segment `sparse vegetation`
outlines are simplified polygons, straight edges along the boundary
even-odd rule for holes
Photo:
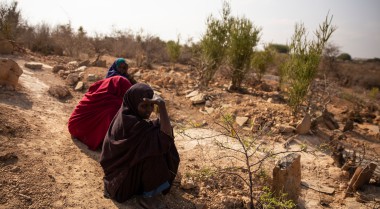
[[[332,34],[336,29],[336,27],[331,25],[332,18],[327,15],[325,20],[315,32],[316,40],[311,41],[307,40],[307,34],[305,26],[302,23],[296,24],[294,34],[292,37],[290,47],[290,57],[282,67],[280,75],[282,84],[288,84],[289,100],[289,105],[293,108],[293,113],[297,113],[306,96],[310,89],[309,88],[317,73],[318,67],[324,47]]]
[[[296,204],[294,204],[291,200],[287,200],[286,198],[287,194],[281,194],[281,197],[275,197],[273,193],[269,187],[264,186],[262,190],[263,190],[263,192],[260,197],[260,202],[263,208],[268,209],[278,209],[276,208],[285,209],[289,209],[296,208]]]
[[[181,48],[181,46],[179,42],[179,37],[177,37],[177,41],[173,41],[173,40],[167,42],[167,48],[170,59],[171,62],[173,63],[177,62],[180,56]]]
[[[207,29],[206,33],[203,37],[201,43],[203,51],[203,60],[205,64],[205,67],[202,73],[202,81],[204,85],[208,85],[208,83],[212,78],[219,67],[224,63],[230,70],[229,76],[232,83],[231,89],[235,90],[239,89],[244,78],[250,68],[251,58],[254,48],[259,40],[260,29],[254,25],[250,20],[244,17],[233,17],[230,15],[231,11],[229,4],[224,1],[222,13],[222,17],[220,20],[210,16],[207,22]]]
[[[221,20],[210,15],[207,20],[207,27],[206,32],[203,36],[201,40],[200,45],[202,49],[202,56],[201,60],[202,64],[201,75],[201,85],[207,86],[222,63],[225,53],[227,46],[227,35],[229,30],[230,20],[229,16],[231,11],[230,7],[228,3],[224,2],[223,7]]]
[[[266,72],[267,69],[269,65],[273,63],[274,59],[274,54],[271,48],[269,47],[265,47],[264,51],[258,51],[253,54],[252,61],[252,66],[256,74],[258,80],[261,81],[262,77]]]

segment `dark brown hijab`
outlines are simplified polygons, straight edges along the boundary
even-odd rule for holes
[[[111,123],[104,140],[102,151],[100,159],[100,163],[103,168],[105,174],[104,178],[108,185],[108,192],[112,193],[116,192],[119,184],[126,176],[129,169],[150,157],[166,155],[172,146],[175,151],[176,155],[178,155],[175,147],[173,138],[160,131],[159,120],[150,121],[144,120],[138,115],[137,108],[138,104],[145,98],[153,98],[153,91],[147,84],[137,83],[130,88],[126,93],[124,97],[122,106]]]

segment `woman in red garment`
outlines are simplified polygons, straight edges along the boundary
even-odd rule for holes
[[[120,76],[114,76],[95,82],[89,89],[74,110],[68,122],[68,129],[72,137],[76,138],[88,146],[89,149],[96,150],[102,143],[112,119],[120,108],[122,103],[124,94],[132,85],[130,81],[124,77]]]

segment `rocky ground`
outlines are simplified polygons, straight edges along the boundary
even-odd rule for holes
[[[313,129],[305,134],[296,134],[296,127],[302,118],[301,114],[294,117],[278,89],[277,77],[270,75],[265,76],[263,84],[246,86],[246,92],[228,92],[228,81],[220,74],[207,89],[200,91],[197,85],[198,77],[194,67],[177,65],[173,68],[169,65],[155,66],[150,70],[131,66],[130,72],[138,81],[150,84],[167,102],[170,116],[176,132],[176,144],[181,157],[180,172],[172,190],[164,199],[171,208],[246,208],[249,201],[247,184],[241,179],[246,179],[247,169],[236,158],[243,159],[236,150],[242,150],[237,141],[227,136],[237,136],[252,141],[261,147],[251,159],[255,163],[265,158],[260,167],[255,166],[253,189],[256,196],[262,193],[262,186],[271,186],[273,169],[277,160],[289,151],[298,152],[301,156],[301,173],[302,183],[299,201],[299,208],[378,208],[380,192],[378,173],[374,175],[370,182],[352,195],[344,196],[346,188],[352,174],[349,169],[344,170],[338,167],[339,161],[334,154],[338,147],[344,147],[342,153],[346,161],[355,150],[358,162],[364,157],[363,166],[371,160],[379,165],[380,142],[379,127],[380,123],[379,98],[370,98],[364,91],[359,92],[337,86],[332,87],[331,102],[315,101],[316,106],[326,104],[327,110],[332,114],[323,114],[320,110],[312,114]],[[106,75],[107,67],[111,65],[115,58],[108,56],[102,56],[103,63],[85,62],[71,62],[73,59],[62,57],[45,57],[33,54],[28,55],[6,56],[17,62],[23,71],[15,90],[2,86],[0,90],[0,208],[138,208],[134,199],[122,204],[117,203],[103,197],[102,170],[98,162],[100,151],[91,151],[85,146],[71,137],[67,130],[67,121],[73,109],[91,84]],[[221,119],[222,115],[233,118],[231,126],[226,125]],[[40,69],[24,65],[32,61],[43,64]],[[266,154],[283,152],[270,158]],[[80,67],[94,65],[98,66]]]

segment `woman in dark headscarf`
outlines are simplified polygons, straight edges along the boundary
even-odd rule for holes
[[[114,76],[122,76],[126,78],[133,84],[137,83],[135,79],[130,75],[128,73],[128,67],[129,67],[124,58],[119,58],[117,59],[116,59],[109,69],[107,73],[106,78],[108,78]]]
[[[162,202],[160,202],[160,194],[166,194],[169,190],[176,175],[179,163],[179,156],[174,142],[174,138],[172,129],[167,112],[164,100],[160,98],[153,98],[153,90],[146,84],[137,83],[130,88],[126,93],[124,97],[122,106],[112,121],[104,141],[101,155],[100,162],[105,174],[104,178],[105,194],[119,202],[123,202],[135,195],[139,195],[139,204],[146,208],[162,208]],[[154,105],[157,105],[159,109],[159,119],[153,120],[149,120]]]

